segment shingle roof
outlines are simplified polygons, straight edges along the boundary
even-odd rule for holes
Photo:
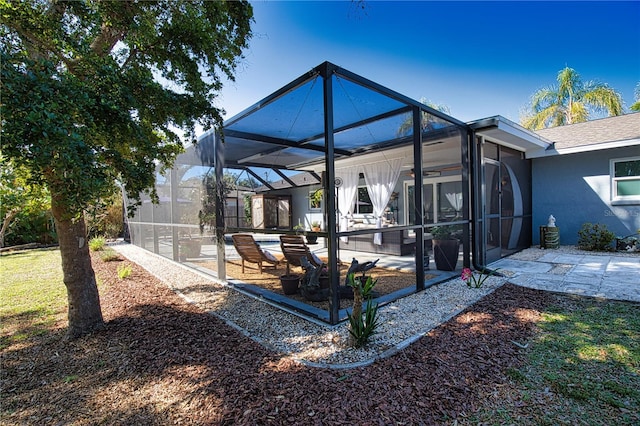
[[[560,126],[536,131],[537,134],[546,139],[555,143],[555,149],[560,150],[570,148],[585,147],[600,144],[630,140],[640,140],[640,112],[611,117],[576,124]]]

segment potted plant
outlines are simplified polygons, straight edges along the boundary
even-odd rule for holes
[[[320,227],[320,222],[314,220],[311,224],[311,231],[314,232],[320,232],[321,228]],[[316,244],[317,242],[317,238],[319,238],[315,235],[306,235],[306,239],[308,244]]]
[[[310,204],[310,208],[314,209],[318,209],[321,208],[322,201],[323,197],[323,190],[322,188],[315,190],[312,194],[311,192],[309,196]]]
[[[280,279],[283,292],[286,296],[287,295],[297,294],[300,281],[300,275],[296,274],[291,274],[288,270],[287,274],[280,276]]]
[[[279,276],[283,292],[286,295],[297,294],[299,285],[301,276],[298,274],[292,274],[290,271],[290,266],[289,262],[286,262],[286,274]]]
[[[202,240],[199,238],[193,238],[192,239],[190,235],[185,238],[181,238],[179,241],[179,258],[181,261],[185,261],[189,258],[195,258],[200,256],[201,249],[202,245]]]
[[[431,229],[431,233],[433,236],[433,243],[432,241],[434,259],[437,270],[451,271],[455,270],[457,263],[460,243],[458,238],[454,234],[455,228],[451,226],[437,226]]]

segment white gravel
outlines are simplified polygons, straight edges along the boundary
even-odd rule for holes
[[[215,315],[261,344],[286,356],[309,365],[337,368],[348,368],[368,364],[379,358],[388,356],[405,347],[505,283],[508,278],[498,277],[489,277],[480,289],[471,289],[459,278],[433,286],[421,292],[398,300],[379,309],[380,327],[365,348],[355,349],[349,345],[348,325],[344,323],[334,326],[308,320],[270,305],[250,295],[243,294],[223,284],[214,278],[130,244],[118,244],[113,246],[121,254],[144,268],[190,302]],[[544,250],[532,248],[516,254],[512,258],[522,260],[535,260],[544,254]],[[575,251],[572,247],[560,247],[567,253]],[[510,271],[501,271],[508,276]]]

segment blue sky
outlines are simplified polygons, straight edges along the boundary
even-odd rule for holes
[[[254,36],[233,82],[228,82],[221,93],[219,105],[227,111],[225,118],[230,118],[324,61],[329,61],[417,100],[422,98],[449,107],[452,116],[465,122],[498,114],[517,122],[530,96],[538,89],[555,83],[558,72],[566,66],[576,69],[584,81],[595,80],[609,84],[620,93],[627,108],[634,102],[634,90],[640,79],[640,1],[579,2],[463,1],[438,2],[426,1],[393,2],[366,0],[363,10],[351,1],[253,1],[255,20],[253,27]]]

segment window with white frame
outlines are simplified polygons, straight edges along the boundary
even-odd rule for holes
[[[460,176],[448,176],[450,177],[430,178],[423,179],[423,211],[425,223],[430,224],[455,221],[462,219],[462,182]],[[409,224],[413,224],[415,220],[416,209],[414,207],[414,185],[412,180],[408,180],[404,182],[405,218],[405,223]],[[413,235],[412,230],[408,234]]]
[[[611,159],[610,164],[611,187],[612,195],[612,202],[627,203],[625,202],[640,203],[640,157],[629,157],[631,158]]]

